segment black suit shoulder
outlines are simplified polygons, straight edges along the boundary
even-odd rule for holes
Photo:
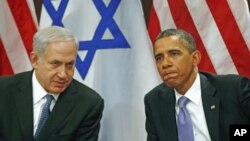
[[[159,93],[165,90],[163,89],[165,88],[169,88],[163,83],[162,83],[158,85],[148,92],[145,96],[146,97],[150,97],[155,96],[155,93]]]
[[[174,89],[169,87],[164,83],[162,83],[160,84],[155,87],[145,95],[144,100],[150,99],[152,100],[156,98],[162,97],[162,95],[168,96],[167,95],[171,94],[172,91],[173,93]]]
[[[201,77],[202,77],[208,80],[209,83],[218,91],[220,91],[224,93],[233,93],[231,92],[235,91],[235,93],[239,93],[239,91],[243,88],[249,89],[250,87],[250,80],[246,77],[239,75],[231,74],[221,75],[217,75],[210,73],[201,72]]]
[[[82,83],[77,81],[78,80],[73,79],[71,84],[68,89],[70,89],[69,90],[66,90],[65,93],[72,93],[68,91],[72,91],[72,90],[74,91],[71,96],[71,98],[73,98],[74,103],[78,105],[78,108],[84,109],[88,111],[89,109],[90,111],[93,110],[98,111],[98,113],[102,111],[104,108],[104,101],[102,97],[94,90],[86,85]]]
[[[32,72],[33,71],[26,71],[28,72],[24,72],[12,75],[5,76],[1,76],[0,79],[0,95],[7,93],[7,91],[9,91],[15,88],[17,88],[18,84],[26,82],[31,84]]]
[[[0,86],[4,86],[2,85],[6,86],[9,85],[14,84],[19,80],[23,78],[23,76],[28,75],[28,72],[21,72],[23,73],[13,74],[15,75],[0,76],[0,81],[1,85]]]
[[[82,95],[82,98],[87,97],[90,99],[94,99],[92,100],[96,99],[100,100],[103,98],[98,94],[100,93],[98,93],[94,90],[86,85],[82,83],[77,81],[78,80],[73,79],[72,82],[72,86],[73,84],[77,92],[81,97]]]
[[[225,109],[222,110],[226,111],[230,111],[230,113],[234,113],[231,111],[239,112],[235,114],[231,117],[237,117],[234,115],[243,115],[240,117],[246,117],[250,118],[250,114],[249,110],[250,106],[250,80],[246,77],[239,75],[230,74],[224,75],[216,75],[208,73],[201,73],[201,77],[203,81],[202,83],[201,81],[201,87],[206,90],[206,85],[209,83],[210,86],[211,84],[214,89],[215,87],[215,92],[218,97],[220,101],[220,105]],[[229,112],[225,112],[225,115],[229,114],[227,113]],[[206,81],[207,78],[207,82],[203,82]],[[204,78],[205,75],[205,79]]]
[[[222,83],[226,85],[232,84],[236,84],[240,82],[241,81],[249,81],[249,79],[244,76],[233,74],[229,74],[221,75],[209,73],[204,72],[200,72],[200,74],[205,76],[212,84],[218,84]]]

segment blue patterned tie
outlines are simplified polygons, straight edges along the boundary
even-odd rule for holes
[[[189,99],[184,96],[183,96],[178,100],[179,108],[178,120],[177,124],[178,130],[178,135],[179,141],[194,141],[194,135],[193,130],[192,123],[188,110],[186,108],[186,104],[188,103]]]
[[[39,123],[35,134],[34,137],[36,139],[38,138],[43,127],[50,113],[50,105],[52,100],[54,99],[52,95],[48,95],[44,96],[46,97],[46,103],[45,103],[43,108],[42,111],[39,121]]]

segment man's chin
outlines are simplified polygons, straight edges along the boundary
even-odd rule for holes
[[[62,93],[65,89],[65,87],[55,87],[57,88],[53,88],[50,93],[57,94],[58,94]]]
[[[177,84],[176,83],[176,82],[170,80],[168,81],[164,81],[164,82],[167,86],[171,88],[175,88]]]

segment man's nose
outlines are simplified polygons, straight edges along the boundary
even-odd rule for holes
[[[58,76],[61,78],[66,78],[67,74],[66,71],[66,67],[65,66],[61,66],[58,71]]]
[[[173,63],[172,62],[170,58],[166,56],[164,59],[163,63],[163,67],[166,68],[171,67]]]

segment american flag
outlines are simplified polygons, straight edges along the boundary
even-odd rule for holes
[[[5,75],[12,74],[24,71],[31,70],[31,65],[29,59],[29,53],[32,49],[32,39],[34,34],[37,30],[37,26],[34,6],[33,1],[29,0],[30,1],[18,0],[1,0],[0,3],[0,60],[0,75]]]
[[[250,79],[250,17],[249,13],[248,2],[244,0],[237,1],[233,0],[168,0],[152,0],[152,5],[150,6],[145,2],[143,2],[145,13],[147,13],[145,6],[150,7],[148,22],[148,31],[152,42],[154,42],[155,38],[160,31],[169,28],[179,28],[187,31],[193,35],[198,49],[202,54],[202,59],[199,68],[200,70],[207,71],[219,74],[238,74],[246,76]]]

